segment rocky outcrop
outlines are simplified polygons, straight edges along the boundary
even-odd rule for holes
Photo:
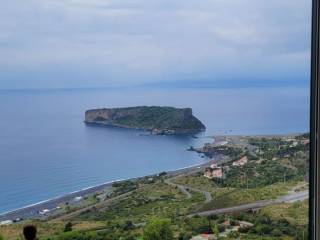
[[[88,110],[85,114],[85,122],[88,124],[95,124],[118,127],[139,129],[151,131],[154,134],[173,134],[194,133],[205,130],[204,124],[199,120],[193,116],[191,108],[179,108],[169,107],[149,106],[151,107],[143,106],[137,106],[139,107],[117,108],[108,108]]]

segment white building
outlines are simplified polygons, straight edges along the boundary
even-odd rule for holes
[[[1,221],[0,224],[0,226],[3,226],[12,224],[14,222],[11,220],[4,220],[6,221]]]
[[[210,166],[211,170],[212,169],[218,168],[218,165],[216,163],[212,163]]]
[[[48,209],[44,209],[40,211],[39,214],[44,215],[50,212],[50,210]]]

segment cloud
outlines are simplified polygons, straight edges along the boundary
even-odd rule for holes
[[[181,80],[188,78],[196,81],[206,79],[213,81],[228,78],[258,78],[262,75],[264,79],[279,77],[288,79],[297,77],[306,82],[309,72],[311,1],[291,0],[276,1],[240,0],[236,1],[228,0],[161,0],[157,1],[134,0],[31,0],[27,2],[14,0],[2,2],[0,12],[0,69],[3,73],[0,77],[0,88],[21,86],[34,87],[40,83],[31,79],[40,78],[43,86],[96,86],[114,84],[136,84],[160,81]],[[29,80],[21,80],[21,75],[25,75]]]

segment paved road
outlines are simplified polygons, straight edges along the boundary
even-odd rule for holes
[[[174,178],[169,178],[171,179],[166,179],[165,182],[166,183],[171,186],[173,186],[179,188],[180,191],[186,195],[187,199],[189,199],[193,196],[192,195],[189,191],[199,192],[205,196],[205,203],[211,202],[213,200],[212,197],[211,193],[198,189],[184,185],[177,184],[172,182],[173,179],[176,179]]]
[[[171,179],[167,179],[166,178],[165,183],[173,187],[177,187],[183,194],[185,194],[187,199],[189,199],[193,196],[192,195],[187,189],[189,188],[187,186],[179,185],[172,182],[171,183]]]
[[[70,213],[69,214],[65,214],[59,217],[57,217],[50,221],[50,222],[61,221],[65,221],[73,218],[79,215],[84,212],[94,208],[99,209],[97,210],[102,211],[109,207],[112,202],[128,197],[132,192],[128,192],[128,193],[123,194],[113,198],[98,203],[91,206],[86,207]],[[210,193],[208,192],[193,188],[192,188],[188,186],[176,184],[170,181],[175,178],[169,178],[171,179],[166,179],[165,182],[169,185],[174,187],[178,187],[180,191],[184,193],[189,200],[192,196],[192,195],[189,191],[189,190],[201,193],[205,196],[206,200],[205,201],[206,203],[212,201],[212,197]]]
[[[207,216],[220,214],[237,212],[255,209],[259,209],[267,206],[286,202],[291,203],[296,201],[300,201],[308,198],[309,196],[309,192],[307,191],[301,191],[303,192],[292,193],[278,198],[273,200],[269,200],[259,201],[253,203],[245,204],[227,208],[224,208],[211,210],[200,212],[188,215],[188,217],[192,217],[196,215],[201,216]]]
[[[291,193],[287,195],[279,197],[278,200],[281,200],[282,202],[286,202],[293,203],[291,202],[301,201],[307,199],[309,196],[309,191],[307,190],[304,191]]]
[[[74,211],[70,213],[64,214],[62,216],[56,217],[49,221],[49,223],[51,222],[64,221],[69,220],[83,213],[92,209],[96,209],[100,211],[103,209],[106,209],[112,203],[115,201],[123,199],[127,197],[133,193],[133,191],[131,191],[117,196],[113,198],[108,199],[90,206]]]

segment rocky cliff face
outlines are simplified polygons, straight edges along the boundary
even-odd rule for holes
[[[85,114],[85,122],[89,124],[95,124],[112,126],[147,130],[151,131],[155,134],[165,134],[188,133],[201,131],[205,130],[205,126],[197,118],[193,116],[191,108],[181,108],[165,107],[151,106],[153,107],[139,106],[141,107],[117,108],[108,108],[88,110]]]

